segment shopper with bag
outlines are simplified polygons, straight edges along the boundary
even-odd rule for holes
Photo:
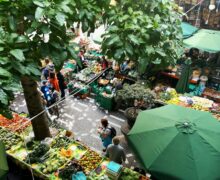
[[[98,134],[99,134],[102,141],[104,147],[103,152],[105,152],[107,147],[112,143],[112,139],[115,135],[116,137],[116,131],[113,127],[112,128],[109,124],[107,119],[103,118],[102,120],[101,118],[101,125],[98,129]]]

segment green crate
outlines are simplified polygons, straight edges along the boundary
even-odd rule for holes
[[[107,110],[112,110],[113,108],[113,98],[111,98],[105,97],[100,94],[98,95],[99,97],[99,103],[100,107],[101,107]]]

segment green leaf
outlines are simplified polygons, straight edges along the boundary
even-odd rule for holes
[[[55,17],[60,26],[63,26],[65,22],[65,15],[62,13],[57,13],[57,15]]]
[[[27,40],[29,39],[25,36],[22,35],[18,37],[16,41],[16,43],[21,43],[29,41]]]
[[[38,6],[41,7],[45,7],[45,4],[44,3],[40,1],[34,0],[33,3]]]
[[[13,31],[17,30],[16,29],[16,25],[15,20],[13,16],[9,16],[8,18],[9,24],[10,29]]]
[[[79,19],[82,20],[85,14],[85,11],[84,10],[80,10],[79,15]]]
[[[157,65],[161,63],[161,59],[157,58],[155,59],[157,60],[152,61],[153,64],[157,64]]]
[[[47,34],[51,32],[50,31],[49,25],[44,25],[40,28],[43,33],[43,34]]]
[[[72,14],[73,12],[72,11],[66,4],[62,3],[61,6],[60,6],[65,13],[69,13]]]
[[[107,46],[110,46],[120,41],[120,39],[118,35],[116,35],[112,36],[111,39],[110,37],[108,42],[107,40],[107,44],[106,42]]]
[[[28,28],[26,32],[27,35],[31,34],[36,30],[32,27],[30,28]]]
[[[38,7],[35,12],[35,19],[39,21],[41,17],[42,18],[44,14],[44,9],[43,9],[40,7]]]
[[[128,9],[128,13],[131,15],[133,12],[133,10],[130,6]]]
[[[21,61],[24,61],[25,59],[23,52],[21,49],[13,49],[15,50],[11,50],[10,53],[12,55],[17,59]]]
[[[156,52],[157,53],[163,57],[167,56],[166,55],[162,49],[158,49],[157,47]]]
[[[143,57],[139,59],[138,70],[140,74],[146,73],[145,72],[149,63],[147,59],[148,58],[143,58]]]
[[[133,49],[133,47],[128,43],[125,44],[125,49],[128,54],[132,56],[134,54]]]
[[[0,77],[5,77],[10,78],[11,77],[11,73],[1,67],[0,68]]]
[[[0,52],[4,50],[4,48],[2,47],[0,47]]]
[[[122,56],[124,52],[124,50],[123,49],[117,49],[115,55],[114,53],[114,58],[119,60],[119,58],[120,60]]]
[[[133,35],[134,34],[129,34],[128,37],[130,41],[137,45],[139,45],[140,44],[138,40],[137,36]]]
[[[3,65],[7,64],[9,61],[8,57],[0,57],[0,64]]]
[[[82,23],[82,31],[85,32],[89,29],[89,25],[87,21],[85,19]]]
[[[13,117],[11,112],[7,106],[4,108],[5,107],[0,108],[0,114],[1,114],[5,117],[9,119],[12,119]]]
[[[74,50],[72,49],[74,48],[68,47],[67,48],[67,49],[71,55],[74,59],[75,60],[76,60],[78,65],[82,68],[82,64],[78,57],[77,56]]]
[[[8,105],[8,98],[6,93],[1,89],[0,90],[0,102],[5,105]]]
[[[38,67],[34,65],[31,64],[27,66],[26,69],[32,74],[36,76],[40,76],[41,74],[41,72],[40,72]]]

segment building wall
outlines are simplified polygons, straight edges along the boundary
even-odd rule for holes
[[[211,11],[209,9],[210,0],[204,0],[202,3],[188,13],[187,12],[187,17],[185,17],[184,16],[183,21],[189,22],[189,23],[198,27],[210,29],[213,29],[220,30],[220,0],[216,0],[215,5],[215,9]],[[176,3],[181,7],[183,7],[183,11],[186,12],[191,8],[201,1],[202,0],[175,0]]]

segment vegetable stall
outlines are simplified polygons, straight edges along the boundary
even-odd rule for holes
[[[0,114],[0,139],[6,147],[6,152],[9,158],[11,158],[18,165],[23,168],[32,170],[33,174],[37,177],[44,179],[53,179],[62,180],[71,179],[72,175],[77,176],[81,174],[85,174],[87,178],[91,180],[100,179],[109,179],[106,173],[108,167],[109,161],[106,157],[104,157],[81,142],[75,140],[72,132],[63,129],[51,128],[53,136],[52,138],[47,138],[41,142],[33,140],[33,138],[29,138],[32,131],[29,120],[22,115],[17,114],[13,112],[13,119],[11,120],[7,119]],[[128,179],[132,177],[138,180],[141,175],[131,170],[126,168],[122,168],[121,177],[120,179]]]

